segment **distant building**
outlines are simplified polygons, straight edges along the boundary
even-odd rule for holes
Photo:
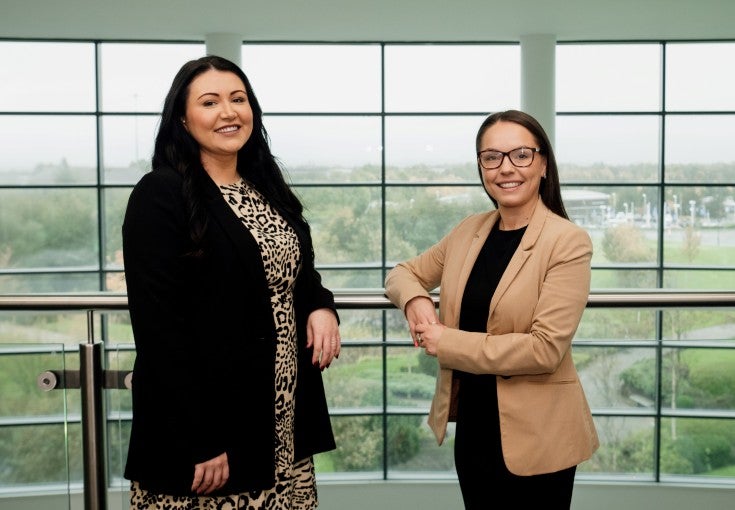
[[[571,220],[577,224],[585,226],[603,226],[607,224],[611,211],[610,198],[610,194],[596,191],[579,189],[562,189],[562,197],[567,212]]]

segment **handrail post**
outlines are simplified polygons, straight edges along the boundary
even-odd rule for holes
[[[82,408],[82,426],[84,469],[84,510],[107,510],[107,484],[105,454],[105,412],[103,402],[103,392],[104,376],[102,366],[102,342],[94,342],[94,312],[90,309],[87,313],[88,340],[86,344],[80,344],[79,348],[80,356],[80,384]]]

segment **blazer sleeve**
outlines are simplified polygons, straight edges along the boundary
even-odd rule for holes
[[[464,232],[475,223],[480,216],[474,215],[463,220],[438,242],[420,254],[403,262],[398,263],[386,276],[384,284],[386,297],[397,307],[404,311],[407,303],[412,299],[419,296],[430,297],[430,292],[439,286],[443,276],[445,265],[445,261],[463,242],[457,239],[464,237]]]
[[[136,409],[156,432],[151,434],[166,434],[166,427],[176,427],[178,437],[187,437],[193,442],[185,448],[193,453],[193,462],[200,462],[221,454],[225,449],[225,435],[217,431],[214,423],[208,423],[206,417],[216,416],[221,410],[215,392],[216,381],[209,377],[202,377],[217,360],[206,359],[209,351],[204,349],[194,321],[202,320],[196,278],[199,273],[196,258],[188,255],[194,247],[189,237],[188,223],[182,196],[180,178],[172,172],[152,172],[144,176],[131,193],[122,229],[124,262],[130,314],[137,352],[133,380],[133,394],[137,402]]]
[[[191,262],[186,254],[191,248],[187,234],[187,225],[182,200],[174,184],[162,182],[162,178],[154,174],[146,174],[132,191],[128,203],[122,229],[124,266],[131,318],[139,352],[145,355],[150,351],[158,353],[167,351],[180,352],[182,346],[177,339],[187,339],[188,324],[187,301],[187,274]]]

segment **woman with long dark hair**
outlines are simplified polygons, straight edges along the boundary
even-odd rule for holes
[[[315,268],[310,232],[299,200],[289,187],[269,147],[261,109],[247,77],[237,65],[221,57],[209,56],[185,63],[175,77],[166,98],[155,143],[151,172],[142,177],[131,193],[123,226],[123,249],[129,306],[136,348],[133,376],[133,420],[125,475],[131,482],[131,509],[193,508],[229,508],[310,509],[318,506],[312,455],[335,448],[321,374],[340,353],[338,318],[332,293],[324,287]]]

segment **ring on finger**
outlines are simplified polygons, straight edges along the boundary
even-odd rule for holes
[[[422,345],[423,343],[423,341],[421,333],[417,333],[416,338],[419,345]]]

